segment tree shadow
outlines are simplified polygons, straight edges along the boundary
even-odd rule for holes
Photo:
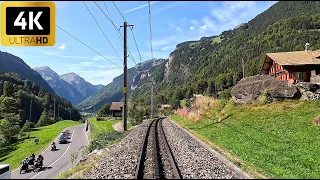
[[[8,155],[13,151],[19,148],[17,147],[19,146],[13,145],[11,146],[5,147],[0,149],[0,155],[1,159],[0,157],[0,162],[6,160],[8,158],[10,157],[4,157]]]
[[[7,157],[4,157],[0,158],[0,162],[4,161],[13,156],[11,155]],[[6,155],[5,154],[5,156],[6,156]]]

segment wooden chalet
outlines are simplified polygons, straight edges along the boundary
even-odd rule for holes
[[[111,117],[118,118],[118,117],[122,117],[122,111],[124,104],[124,102],[112,102],[111,106],[110,107]]]
[[[320,76],[318,75],[320,72],[320,50],[314,51],[305,51],[284,52],[276,53],[267,53],[261,70],[260,74],[265,74],[273,76],[278,79],[287,81],[293,84],[300,82],[305,82],[320,83]]]

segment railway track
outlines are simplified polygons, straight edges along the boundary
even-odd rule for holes
[[[172,153],[165,134],[162,125],[162,118],[158,118],[153,120],[150,124],[148,128],[142,144],[140,153],[135,174],[135,179],[182,179],[178,168],[176,164]]]

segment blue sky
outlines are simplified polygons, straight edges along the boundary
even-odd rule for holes
[[[122,73],[123,47],[114,27],[99,9],[93,1],[87,1],[86,4],[110,41],[115,49],[114,51],[96,24],[82,1],[73,2],[61,1],[56,2],[56,23],[61,27],[119,66],[116,66],[100,56],[68,35],[56,27],[56,45],[49,47],[7,47],[1,46],[0,50],[11,53],[22,58],[30,67],[48,66],[60,75],[69,72],[75,72],[93,84],[101,84],[105,85],[111,82],[113,78]],[[168,56],[175,48],[178,43],[190,40],[197,40],[204,36],[219,35],[222,31],[234,28],[238,24],[249,21],[277,2],[273,1],[267,1],[263,2],[259,1],[226,1],[222,2],[214,1],[157,1],[151,1],[152,34],[153,58],[168,58]],[[124,16],[128,23],[134,25],[133,31],[142,57],[142,61],[151,59],[150,46],[149,22],[147,1],[114,1]],[[115,24],[118,27],[123,24],[123,19],[111,1],[105,1],[106,5]],[[139,54],[135,45],[131,31],[128,29],[127,33],[128,37],[128,47],[135,61],[139,64],[140,60]],[[104,11],[108,15],[105,7],[102,1],[97,1],[97,3]],[[128,68],[133,67],[135,64],[129,56],[128,61]],[[121,34],[123,35],[123,29],[120,29]]]

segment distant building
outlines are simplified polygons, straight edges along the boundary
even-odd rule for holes
[[[284,52],[276,53],[267,53],[261,70],[260,74],[267,74],[273,76],[278,79],[287,81],[292,84],[300,82],[305,82],[320,83],[320,68],[320,51],[318,50],[314,51],[310,51],[306,49],[305,51]]]
[[[124,102],[112,102],[111,106],[110,107],[111,117],[118,118],[118,117],[122,117],[122,112],[124,104]]]

